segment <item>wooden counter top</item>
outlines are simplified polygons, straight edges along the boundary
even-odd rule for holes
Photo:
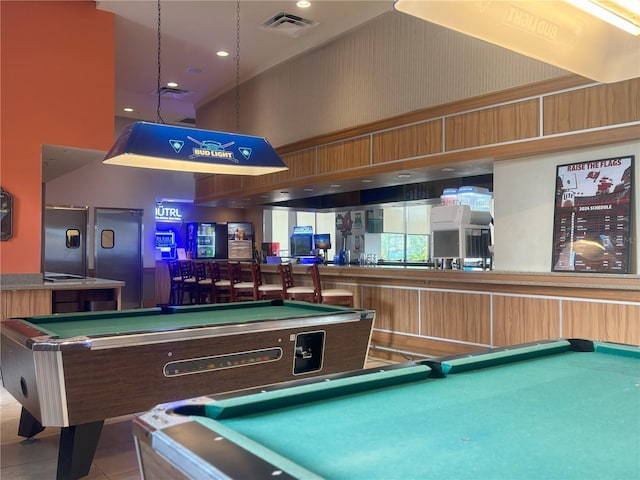
[[[30,274],[22,275],[5,274],[0,276],[0,291],[42,290],[50,290],[54,291],[63,290],[82,290],[112,288],[120,288],[125,286],[125,282],[121,281],[112,280],[89,277],[81,279],[54,281],[45,281],[41,274]]]
[[[371,267],[349,266],[337,266],[329,265],[320,267],[321,276],[341,277],[345,281],[351,278],[360,282],[364,280],[382,280],[408,282],[420,282],[422,286],[445,283],[487,285],[504,285],[588,289],[624,290],[640,293],[640,275],[596,274],[553,272],[520,272],[445,270],[413,266],[379,266]],[[277,273],[277,265],[261,265],[263,273]],[[306,265],[294,265],[294,274],[304,274],[306,269]]]

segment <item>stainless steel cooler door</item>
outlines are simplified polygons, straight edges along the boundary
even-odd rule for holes
[[[142,219],[143,211],[136,209],[125,209],[95,208],[95,230],[94,271],[96,277],[106,279],[123,281],[127,284],[122,289],[122,309],[138,308],[142,307],[142,276],[143,272],[142,249]]]
[[[44,271],[76,275],[83,277],[87,277],[87,207],[46,206],[44,212],[43,247],[43,261]]]

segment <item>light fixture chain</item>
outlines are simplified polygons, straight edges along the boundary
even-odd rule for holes
[[[236,133],[240,133],[240,0],[237,0],[236,9],[236,86],[235,90],[236,116]]]
[[[156,122],[159,123],[164,123],[164,122],[161,116],[161,0],[158,0],[157,3],[158,22],[157,23],[157,110],[156,114],[157,114]]]

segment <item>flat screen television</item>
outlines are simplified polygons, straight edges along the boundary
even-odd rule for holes
[[[313,234],[293,234],[291,237],[291,245],[290,256],[294,257],[309,256],[313,248]]]
[[[317,250],[326,250],[331,249],[332,245],[331,244],[331,238],[330,234],[315,234],[314,237],[314,248]]]

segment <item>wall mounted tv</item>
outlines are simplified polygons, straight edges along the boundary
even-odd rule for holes
[[[331,249],[332,245],[331,244],[331,238],[330,234],[314,234],[314,248],[317,250],[326,250]]]

